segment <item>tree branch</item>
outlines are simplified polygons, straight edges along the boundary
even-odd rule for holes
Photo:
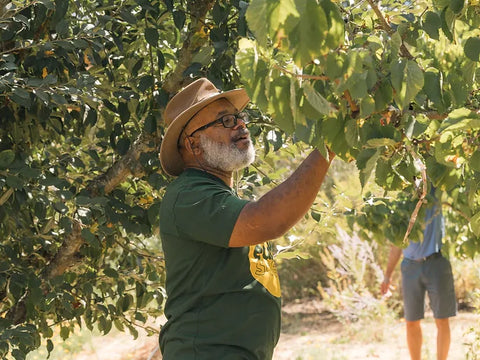
[[[171,72],[166,78],[162,87],[165,91],[171,94],[175,93],[180,89],[183,84],[184,78],[184,72],[192,62],[193,57],[196,52],[206,41],[205,37],[197,35],[203,30],[204,24],[204,19],[207,13],[213,6],[214,2],[213,0],[201,1],[190,0],[187,5],[191,16],[191,21],[188,28],[187,35],[182,47],[179,51],[178,61],[174,71]]]
[[[77,220],[73,220],[72,231],[66,238],[64,242],[55,256],[52,260],[48,265],[45,271],[46,277],[50,279],[56,276],[63,274],[65,270],[69,267],[74,265],[75,263],[74,259],[76,254],[82,245],[83,245],[84,241],[81,235],[81,223]]]
[[[385,30],[391,37],[395,32],[387,22],[385,18],[380,10],[374,0],[367,0],[369,4],[377,16],[378,19],[383,30]],[[406,46],[402,43],[400,47],[400,52],[401,56],[406,58],[409,59],[413,59],[413,57],[410,53]]]
[[[106,172],[95,179],[89,184],[88,188],[92,194],[97,194],[102,192],[107,194],[113,190],[129,176],[142,177],[146,172],[138,161],[142,153],[158,150],[161,141],[159,135],[142,133],[130,148],[126,155],[112,165]],[[198,36],[198,32],[203,31],[204,19],[208,12],[213,6],[215,0],[201,1],[202,2],[190,0],[188,4],[189,10],[192,15],[190,23],[188,27],[187,34],[181,49],[179,51],[177,65],[173,71],[167,75],[162,87],[170,94],[176,93],[182,87],[184,80],[184,72],[191,63],[194,55],[199,48],[209,40],[202,36]],[[84,243],[81,233],[81,225],[78,221],[74,220],[74,225],[71,234],[67,237],[57,253],[48,266],[46,270],[47,278],[51,278],[62,274],[65,270],[78,262],[75,255]]]
[[[404,236],[403,242],[405,245],[408,241],[408,237],[415,223],[420,209],[423,203],[423,201],[427,194],[427,180],[426,169],[425,165],[421,160],[419,156],[410,148],[407,148],[417,164],[421,172],[422,178],[422,192],[417,203],[415,208],[410,218],[408,227],[406,232]]]

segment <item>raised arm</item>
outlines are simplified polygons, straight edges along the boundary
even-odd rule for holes
[[[307,212],[315,199],[335,154],[329,153],[329,162],[322,156],[318,150],[313,150],[294,172],[291,176],[278,186],[268,192],[258,200],[247,204],[241,212],[233,230],[229,243],[230,247],[237,247],[253,245],[280,237],[299,221]]]

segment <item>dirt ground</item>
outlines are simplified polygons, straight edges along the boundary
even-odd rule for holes
[[[320,302],[310,300],[286,305],[283,309],[283,318],[282,333],[274,354],[274,360],[346,360],[356,359],[405,360],[409,359],[405,338],[405,323],[401,320],[386,322],[378,322],[370,324],[343,324],[337,321],[330,313],[323,311]],[[161,360],[157,345],[157,338],[140,335],[137,340],[133,340],[128,334],[118,334],[95,338],[84,351],[76,356],[74,360]],[[468,349],[468,329],[480,326],[480,315],[467,312],[460,312],[457,317],[451,320],[452,342],[449,360],[465,360]],[[433,318],[428,313],[422,325],[424,335],[423,340],[423,353],[422,360],[436,360],[435,337],[436,332]]]
[[[323,311],[320,302],[310,301],[305,303],[291,304],[284,307],[282,333],[274,355],[274,360],[349,360],[353,359],[408,360],[409,356],[405,336],[405,324],[403,319],[383,323],[379,322],[368,324],[352,324],[348,325],[340,323],[329,313]],[[473,327],[478,328],[480,324],[480,315],[469,312],[459,312],[458,316],[451,320],[451,346],[449,354],[449,360],[467,360],[466,355],[468,351],[468,342],[472,340],[468,335],[468,330]],[[436,360],[436,331],[434,319],[427,313],[422,325],[423,335],[422,360]]]

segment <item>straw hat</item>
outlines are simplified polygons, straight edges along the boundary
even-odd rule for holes
[[[221,98],[226,98],[239,112],[247,105],[250,100],[244,89],[236,89],[224,92],[219,91],[207,78],[200,78],[187,86],[174,96],[168,103],[164,112],[164,118],[167,128],[161,145],[160,154],[160,159],[163,170],[171,175],[177,176],[184,171],[184,163],[178,149],[177,144],[179,136],[192,117],[203,108],[214,101]]]

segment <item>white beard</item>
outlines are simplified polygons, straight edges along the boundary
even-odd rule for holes
[[[199,139],[199,145],[203,152],[203,159],[207,166],[224,171],[233,171],[241,169],[249,165],[254,161],[255,155],[255,151],[251,140],[248,147],[244,150],[238,149],[233,143],[231,146],[213,141],[208,137],[203,134],[200,134]]]

